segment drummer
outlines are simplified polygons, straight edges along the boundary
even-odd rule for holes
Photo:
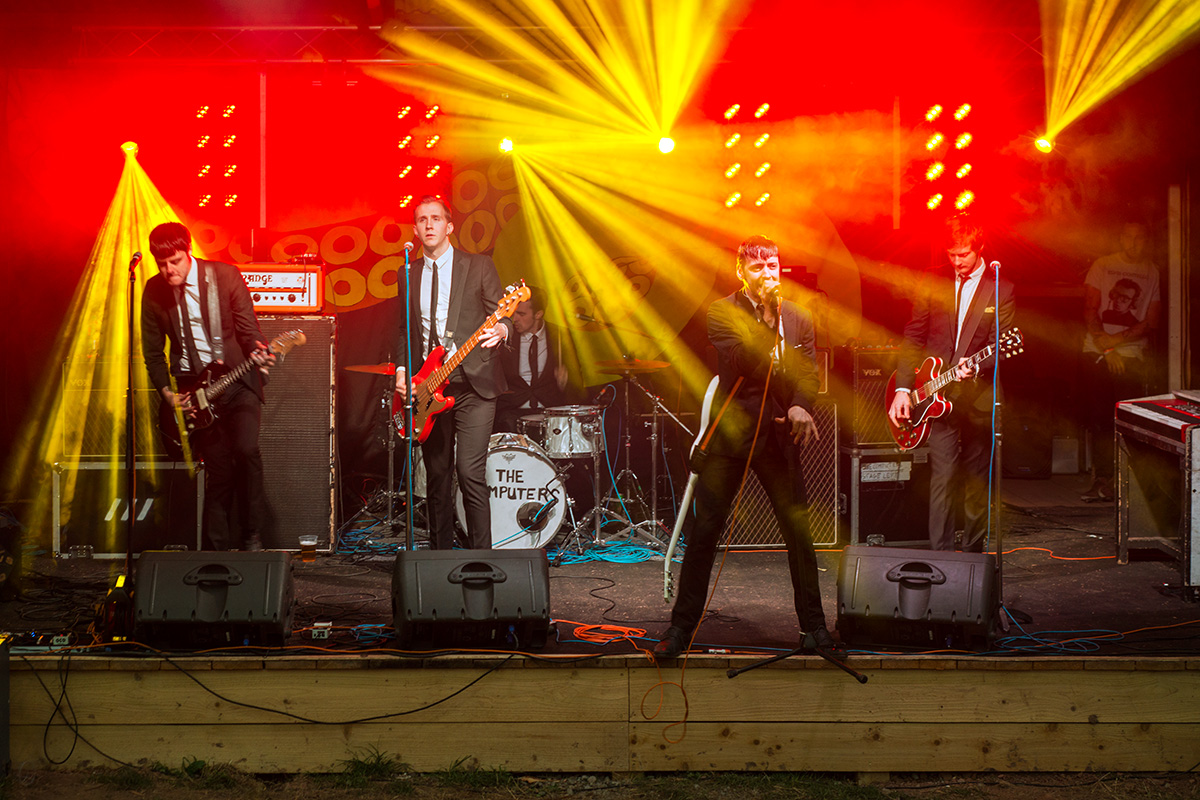
[[[519,431],[519,419],[525,416],[539,414],[546,408],[567,405],[578,402],[577,393],[570,384],[568,370],[564,360],[564,348],[570,348],[570,339],[561,331],[553,328],[545,322],[545,295],[539,288],[531,287],[530,300],[519,303],[511,318],[518,337],[510,346],[498,352],[509,390],[498,398],[494,428],[496,432]]]

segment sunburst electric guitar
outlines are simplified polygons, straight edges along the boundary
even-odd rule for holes
[[[929,422],[950,412],[954,406],[939,392],[957,379],[957,366],[942,372],[943,360],[932,356],[925,359],[911,383],[919,388],[911,391],[911,419],[901,426],[893,425],[889,416],[888,425],[898,449],[905,451],[917,448],[927,439]],[[1014,327],[1001,334],[998,343],[993,343],[966,359],[965,365],[974,369],[998,352],[998,357],[1002,359],[1023,351],[1023,337],[1019,329]],[[890,404],[896,392],[897,376],[894,371],[888,381],[885,403]]]
[[[215,362],[204,368],[197,380],[187,387],[180,387],[179,393],[186,407],[178,417],[175,407],[166,402],[160,403],[160,428],[167,439],[177,445],[181,443],[180,422],[189,436],[213,424],[218,416],[213,402],[237,381],[258,365],[249,358],[236,367],[230,368],[221,363]],[[270,342],[269,349],[281,362],[293,348],[306,343],[306,336],[301,330],[294,330],[279,335]]]
[[[445,349],[439,345],[432,350],[412,380],[414,401],[412,425],[417,441],[424,442],[430,434],[437,415],[451,408],[455,399],[444,397],[442,393],[452,373],[478,344],[485,331],[496,325],[501,318],[511,317],[520,302],[530,300],[530,289],[522,282],[508,287],[496,310],[484,322],[449,358],[445,358]],[[395,391],[393,399],[393,423],[400,436],[405,436],[404,395]]]

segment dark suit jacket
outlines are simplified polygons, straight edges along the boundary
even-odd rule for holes
[[[783,357],[771,375],[768,401],[763,409],[764,392],[776,333],[757,319],[752,301],[741,291],[711,303],[707,317],[708,335],[717,352],[719,384],[712,411],[714,418],[739,376],[745,378],[728,409],[709,448],[712,453],[742,456],[749,454],[756,421],[762,408],[757,448],[763,447],[768,436],[772,435],[772,420],[794,405],[811,412],[819,386],[815,357],[815,338],[812,318],[808,311],[789,301],[783,301],[780,312],[783,324]]]
[[[943,370],[952,368],[960,358],[973,355],[995,340],[997,317],[1002,333],[1013,326],[1015,312],[1014,289],[1011,282],[1001,277],[999,284],[999,315],[995,308],[995,272],[986,267],[964,321],[964,334],[955,348],[955,286],[953,269],[939,268],[926,274],[919,286],[910,321],[905,328],[897,369],[897,385],[914,390],[914,374],[927,356],[943,359]],[[953,401],[990,406],[992,378],[995,365],[994,359],[990,359],[981,366],[977,381],[956,382],[947,387],[946,394]]]
[[[453,255],[451,293],[446,327],[447,336],[460,348],[496,309],[504,294],[494,263],[489,256],[467,253],[455,247]],[[503,344],[495,348],[476,347],[466,358],[455,373],[463,373],[473,390],[486,399],[494,399],[507,388],[496,350],[507,346]],[[398,365],[405,364],[407,344],[411,335],[414,375],[419,370],[423,360],[424,343],[421,328],[420,300],[425,258],[421,257],[411,262],[410,316],[411,334],[406,337],[404,319],[400,321],[395,360]],[[511,320],[505,318],[501,320],[509,329],[509,339],[514,338]],[[401,298],[404,292],[404,276],[402,272],[398,277]]]
[[[218,293],[225,364],[231,368],[243,363],[259,341],[265,341],[257,322],[251,297],[239,269],[230,264],[197,259],[201,308],[206,330],[213,331],[207,300],[208,276],[215,274]],[[180,315],[175,291],[161,275],[154,275],[146,284],[142,297],[141,324],[143,356],[153,385],[159,391],[169,385],[169,375],[179,375],[180,357],[184,347],[180,323]],[[263,400],[263,384],[259,370],[251,368],[241,380]],[[164,342],[169,342],[170,360],[168,365]]]
[[[569,405],[578,402],[581,395],[578,384],[579,372],[570,339],[557,327],[545,323],[539,336],[546,336],[548,351],[546,364],[532,387],[519,373],[520,355],[520,337],[514,334],[510,347],[503,348],[499,356],[509,390],[498,401],[498,416],[502,411],[518,409],[527,402],[535,398],[541,408]],[[559,389],[554,373],[559,363],[559,349],[561,343],[563,360],[568,370],[568,382],[565,388]]]

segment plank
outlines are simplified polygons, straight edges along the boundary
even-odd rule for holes
[[[541,670],[503,669],[492,672],[479,668],[438,670],[259,670],[253,671],[201,670],[190,677],[175,669],[146,672],[94,671],[67,674],[70,703],[81,721],[100,724],[156,724],[183,719],[199,724],[288,723],[288,717],[244,707],[241,703],[282,711],[325,722],[342,721],[421,708],[461,690],[477,678],[484,677],[455,697],[406,717],[416,720],[483,722],[584,721],[627,720],[628,677],[624,670],[575,669]],[[13,671],[10,718],[13,724],[37,724],[47,720],[62,684],[56,672]]]
[[[630,737],[630,761],[633,771],[723,770],[899,772],[925,771],[1174,771],[1190,769],[1196,764],[1200,724],[1075,724],[813,723],[808,722],[688,723],[685,730],[652,723],[632,723]]]
[[[626,723],[564,722],[553,724],[524,723],[452,723],[368,724],[349,726],[283,725],[145,725],[81,725],[80,734],[91,746],[79,740],[72,751],[72,733],[62,724],[52,728],[43,751],[43,727],[32,725],[11,726],[11,752],[14,769],[113,767],[116,763],[98,753],[96,749],[123,762],[145,766],[158,762],[177,769],[184,759],[200,759],[213,764],[230,764],[244,771],[260,773],[337,772],[344,768],[344,761],[373,747],[418,771],[443,771],[463,759],[463,766],[529,772],[568,771],[628,771],[628,728]],[[66,758],[62,765],[49,763]]]
[[[691,720],[696,721],[951,722],[1190,722],[1200,718],[1200,671],[968,670],[939,671],[924,669],[868,671],[869,683],[860,684],[836,669],[760,669],[729,679],[723,671],[689,668],[683,678]],[[660,676],[653,671],[635,670],[630,672],[630,721],[644,721],[643,704],[652,710],[658,705]],[[682,694],[677,686],[663,685],[661,720],[679,719],[683,711]],[[661,681],[679,681],[678,669],[662,671]]]

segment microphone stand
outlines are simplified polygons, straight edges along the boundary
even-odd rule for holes
[[[412,246],[410,241],[404,248],[405,270],[405,340],[406,344],[405,361],[406,368],[405,373],[406,396],[404,405],[405,411],[405,452],[406,456],[405,475],[405,497],[406,549],[410,551],[415,549],[414,522],[413,416],[414,407],[411,310],[411,278],[410,257]],[[392,434],[394,437],[394,425],[392,425]]]
[[[136,451],[135,418],[134,361],[135,326],[134,315],[134,295],[136,284],[136,268],[141,259],[141,253],[137,251],[130,261],[128,271],[127,336],[128,343],[125,440],[126,448],[125,478],[128,501],[128,520],[126,528],[127,543],[124,572],[126,576],[131,576],[133,568],[133,543],[136,520]]]

